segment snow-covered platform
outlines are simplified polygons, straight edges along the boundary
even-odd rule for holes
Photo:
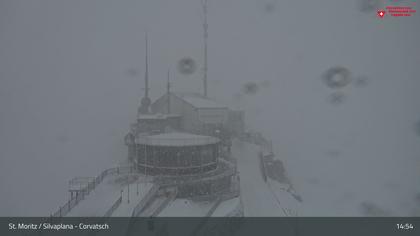
[[[237,159],[237,167],[239,172],[240,180],[241,197],[243,202],[244,208],[245,216],[290,216],[292,211],[294,216],[297,213],[296,205],[300,205],[289,193],[285,191],[282,185],[275,183],[265,182],[261,172],[259,155],[261,150],[260,146],[246,142],[236,140],[233,142],[232,155]]]
[[[177,193],[176,188],[166,186],[162,188],[158,185],[146,181],[145,176],[138,174],[117,174],[108,176],[98,185],[65,216],[70,217],[101,217],[105,216],[120,217],[142,216],[143,217],[155,216],[164,217],[192,217],[242,215],[242,205],[239,197],[222,201],[218,198],[203,200],[194,200],[183,198],[176,198]]]
[[[213,217],[225,217],[238,216],[242,216],[243,214],[243,207],[240,196],[235,198],[229,199],[221,202],[215,210],[211,215]]]
[[[168,205],[159,215],[159,216],[166,217],[201,217],[205,216],[216,202],[214,201],[205,201],[195,202],[191,200],[187,199],[176,199]]]
[[[153,184],[143,182],[139,182],[139,175],[109,175],[77,205],[65,216],[70,217],[101,217],[107,214],[112,206],[117,207],[111,212],[112,216],[131,216],[133,209],[144,196],[152,188]],[[116,202],[120,199],[120,203]]]
[[[178,217],[229,216],[297,216],[300,203],[293,194],[290,183],[284,183],[268,178],[264,179],[262,172],[260,158],[261,146],[235,140],[232,147],[232,157],[236,159],[237,170],[221,160],[219,168],[205,176],[200,175],[200,179],[184,176],[180,177],[173,182],[167,182],[160,178],[154,177],[154,184],[146,180],[144,174],[129,172],[118,172],[108,175],[65,216],[72,217],[98,217],[107,216],[120,217],[141,216]],[[226,198],[222,195],[200,200],[183,196],[177,191],[180,183],[195,183],[195,181],[210,181],[216,176],[232,176],[230,171],[239,172],[240,195],[236,195]]]

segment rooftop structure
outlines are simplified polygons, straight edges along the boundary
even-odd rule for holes
[[[207,145],[216,144],[221,141],[218,138],[207,136],[191,134],[187,133],[174,132],[172,133],[165,133],[154,135],[142,136],[136,137],[136,144],[140,144],[158,146],[176,147],[187,146]]]
[[[205,97],[197,93],[172,93],[176,96],[182,99],[194,107],[198,109],[203,108],[228,108],[227,106],[221,103],[211,99],[207,97]]]
[[[161,120],[171,118],[180,117],[180,115],[174,114],[167,114],[158,113],[154,114],[139,114],[137,117],[138,120]]]

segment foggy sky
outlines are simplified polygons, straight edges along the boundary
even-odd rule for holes
[[[248,125],[273,139],[278,156],[284,161],[292,181],[304,200],[301,215],[361,215],[360,202],[372,202],[394,215],[420,215],[416,194],[420,194],[420,137],[415,131],[415,123],[420,120],[420,53],[419,12],[411,17],[378,19],[375,12],[361,12],[356,1],[209,0],[209,95],[237,108],[245,109]],[[96,176],[103,169],[116,165],[127,157],[123,137],[134,120],[143,90],[145,31],[149,34],[151,95],[155,99],[165,91],[166,73],[170,68],[173,89],[177,91],[201,91],[202,70],[188,76],[176,73],[176,62],[182,58],[191,57],[202,67],[202,16],[200,0],[144,0],[140,1],[76,0],[2,0],[0,4],[0,216],[20,216],[49,215],[68,199],[67,181],[76,176]],[[350,85],[340,90],[346,96],[343,104],[333,105],[327,99],[334,91],[323,83],[322,76],[326,69],[337,65],[347,67],[355,77],[366,76],[368,85],[360,88]],[[240,95],[243,83],[269,81],[269,87],[261,86],[255,95]],[[266,2],[273,6],[268,12]]]

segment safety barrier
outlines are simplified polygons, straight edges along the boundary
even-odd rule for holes
[[[222,202],[223,200],[222,198],[218,198],[216,202],[207,213],[206,216],[207,217],[213,216],[212,215],[218,207]]]
[[[260,169],[264,182],[267,182],[267,173],[265,164],[264,157],[261,151],[259,154],[260,165]]]
[[[62,217],[67,215],[71,210],[73,208],[91,192],[104,180],[107,176],[117,174],[124,174],[135,173],[138,171],[132,166],[118,166],[120,167],[115,167],[107,169],[103,171],[96,177],[92,180],[88,182],[87,186],[81,189],[77,192],[76,197],[71,198],[67,203],[62,206],[59,207],[59,208],[55,213],[51,214],[51,217]]]
[[[121,205],[122,201],[122,196],[120,196],[117,200],[104,215],[104,217],[110,217],[117,208]]]
[[[160,186],[158,185],[154,185],[148,192],[139,202],[135,207],[133,210],[132,215],[132,217],[137,217],[143,210],[147,203],[155,197],[160,188]]]
[[[77,196],[73,198],[68,201],[67,203],[60,207],[58,211],[51,215],[51,217],[61,217],[67,215],[70,210],[77,205],[80,201],[84,199],[86,193],[82,192],[81,193],[76,195]]]
[[[174,188],[169,190],[169,195],[161,205],[155,210],[151,216],[154,217],[158,215],[168,204],[176,198],[177,194],[177,188]]]

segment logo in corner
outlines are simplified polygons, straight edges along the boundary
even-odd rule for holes
[[[383,18],[385,16],[386,12],[383,10],[378,10],[377,13],[378,17]]]

